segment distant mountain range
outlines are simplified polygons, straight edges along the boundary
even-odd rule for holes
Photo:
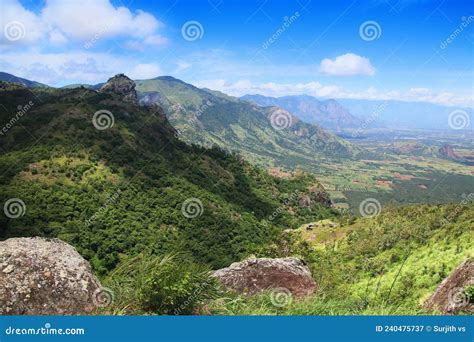
[[[147,80],[136,80],[140,101],[145,104],[156,103],[165,108],[168,118],[174,127],[180,131],[185,141],[201,144],[205,146],[217,145],[231,151],[235,151],[244,155],[250,160],[268,165],[284,165],[290,167],[313,164],[324,158],[328,159],[351,158],[358,152],[358,148],[326,131],[319,126],[306,123],[300,120],[289,112],[276,106],[264,107],[208,89],[201,89],[169,76],[165,76]]]
[[[375,123],[384,123],[388,128],[401,129],[453,129],[449,124],[450,120],[450,114],[457,110],[461,119],[465,119],[472,124],[463,128],[467,129],[474,129],[473,118],[473,110],[469,108],[463,108],[443,106],[425,102],[409,102],[389,100],[388,101],[378,100],[337,99],[338,101],[354,115],[360,117],[365,117],[369,120]]]
[[[450,114],[456,111],[461,112],[461,119],[468,123],[464,129],[474,129],[474,112],[472,108],[450,107],[424,102],[411,102],[388,100],[337,99],[320,99],[307,95],[301,95],[277,97],[270,97],[256,94],[243,96],[240,100],[249,101],[260,106],[278,106],[289,112],[302,121],[311,124],[315,124],[335,132],[357,130],[365,130],[375,128],[404,129],[452,129],[450,122]],[[151,80],[139,80],[137,88],[140,92],[159,92],[173,104],[178,103],[171,93],[173,89],[163,86],[164,81],[177,80],[171,77],[164,76],[152,80],[161,80],[162,82],[150,82]],[[42,87],[48,87],[48,85],[22,78],[0,71],[0,81],[20,83],[29,88]],[[73,84],[62,87],[67,89],[79,87],[84,87],[89,89],[98,90],[103,83],[93,85],[85,84]],[[236,99],[211,90],[192,87],[221,98]],[[153,86],[160,83],[159,88]]]
[[[16,83],[19,83],[29,88],[44,87],[48,87],[47,85],[34,81],[15,76],[11,74],[3,72],[0,72],[0,81]]]
[[[337,131],[345,129],[356,129],[364,125],[364,120],[356,116],[352,115],[350,111],[334,99],[320,100],[312,96],[307,95],[303,95],[276,97],[269,97],[261,95],[246,95],[240,98],[262,106],[279,106],[289,111],[305,122],[320,125],[324,128]]]

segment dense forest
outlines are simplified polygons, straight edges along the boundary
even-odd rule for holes
[[[473,205],[469,202],[449,205],[385,206],[379,216],[361,218],[334,209],[326,192],[314,176],[302,171],[296,171],[282,177],[270,176],[266,170],[248,163],[242,156],[218,149],[185,144],[158,106],[141,106],[123,101],[118,95],[101,93],[86,88],[64,89],[39,88],[34,90],[5,84],[1,92],[3,108],[0,120],[11,123],[12,113],[17,113],[15,121],[4,130],[0,142],[0,196],[15,209],[0,218],[0,239],[23,236],[57,237],[74,246],[91,264],[94,271],[115,295],[114,303],[98,313],[125,314],[410,314],[426,313],[421,304],[440,282],[462,261],[473,256],[472,247]],[[267,293],[249,297],[226,291],[209,275],[209,271],[249,257],[299,257],[308,265],[318,286],[315,294],[303,300],[296,300],[284,307],[273,306]],[[331,222],[330,227],[320,227],[310,239],[303,224],[321,221]],[[106,115],[104,122],[95,120],[97,113]]]

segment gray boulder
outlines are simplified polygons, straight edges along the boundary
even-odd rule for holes
[[[98,307],[102,307],[110,304],[113,298],[112,294],[109,289],[104,289],[92,272],[89,264],[73,247],[58,239],[36,238],[13,238],[0,242],[0,315],[76,315],[89,313]]]
[[[232,264],[228,267],[216,271],[212,274],[219,279],[225,287],[236,291],[240,293],[251,294],[255,294],[268,289],[284,289],[291,293],[294,297],[303,297],[312,294],[316,288],[316,284],[309,269],[300,259],[292,257],[286,258],[252,258],[236,263]]]
[[[425,303],[425,308],[429,310],[438,310],[445,314],[455,314],[460,311],[464,311],[474,313],[474,298],[471,298],[469,293],[466,292],[467,287],[474,286],[474,259],[468,259],[455,269],[452,274],[445,278],[430,297]]]

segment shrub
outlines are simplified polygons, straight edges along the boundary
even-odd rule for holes
[[[202,306],[204,301],[216,298],[218,291],[217,281],[211,276],[208,268],[185,259],[179,255],[157,256],[143,253],[124,262],[110,275],[111,282],[108,286],[112,287],[116,295],[115,299],[114,310],[120,313],[136,314],[143,313],[174,315],[184,315],[196,313]]]

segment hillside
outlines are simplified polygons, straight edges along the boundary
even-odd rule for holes
[[[319,292],[303,301],[294,301],[282,308],[277,308],[268,300],[268,296],[259,296],[248,298],[238,296],[214,303],[211,308],[212,314],[236,314],[327,315],[362,314],[371,315],[376,314],[399,315],[428,314],[423,305],[439,284],[464,261],[474,257],[472,227],[474,223],[474,204],[467,202],[455,205],[444,205],[434,206],[424,205],[386,208],[379,216],[368,218],[338,220],[336,227],[315,224],[310,232],[306,225],[290,233],[284,233],[261,251],[259,255],[278,257],[289,255],[300,255],[310,267],[318,286]],[[319,238],[313,240],[313,235]]]
[[[187,145],[180,140],[160,107],[139,107],[133,103],[133,82],[124,76],[116,76],[116,87],[104,87],[102,93],[87,89],[19,88],[0,91],[1,102],[0,123],[11,122],[0,138],[0,194],[7,214],[0,217],[0,239],[22,236],[57,237],[76,247],[81,255],[89,260],[98,274],[105,274],[114,268],[121,258],[145,251],[152,253],[181,253],[189,260],[215,268],[225,266],[248,255],[282,229],[298,226],[306,221],[336,215],[321,199],[326,195],[314,177],[301,172],[290,179],[275,178],[237,157],[216,148],[210,149]],[[12,113],[17,112],[19,103],[24,109],[11,121]],[[121,88],[130,93],[117,95],[113,90]],[[312,200],[300,206],[301,195]]]
[[[353,115],[343,106],[337,101],[332,99],[324,100],[319,100],[313,96],[305,95],[275,97],[271,97],[260,95],[246,95],[241,98],[244,100],[250,101],[262,106],[279,106],[295,114],[301,120],[308,123],[321,125],[324,128],[337,131],[344,129],[357,128],[361,127],[364,122],[362,119]]]
[[[317,126],[304,123],[287,111],[277,107],[262,107],[219,92],[205,89],[200,89],[174,78],[166,76],[148,80],[137,80],[137,88],[142,103],[159,103],[164,107],[171,124],[181,132],[185,141],[209,146],[216,145],[230,151],[234,151],[242,154],[250,161],[269,166],[282,165],[287,167],[306,166],[317,163],[323,159],[330,159],[351,158],[359,149]]]
[[[6,82],[19,83],[29,88],[45,87],[49,87],[46,85],[38,82],[15,76],[11,74],[4,72],[0,72],[0,81]]]

